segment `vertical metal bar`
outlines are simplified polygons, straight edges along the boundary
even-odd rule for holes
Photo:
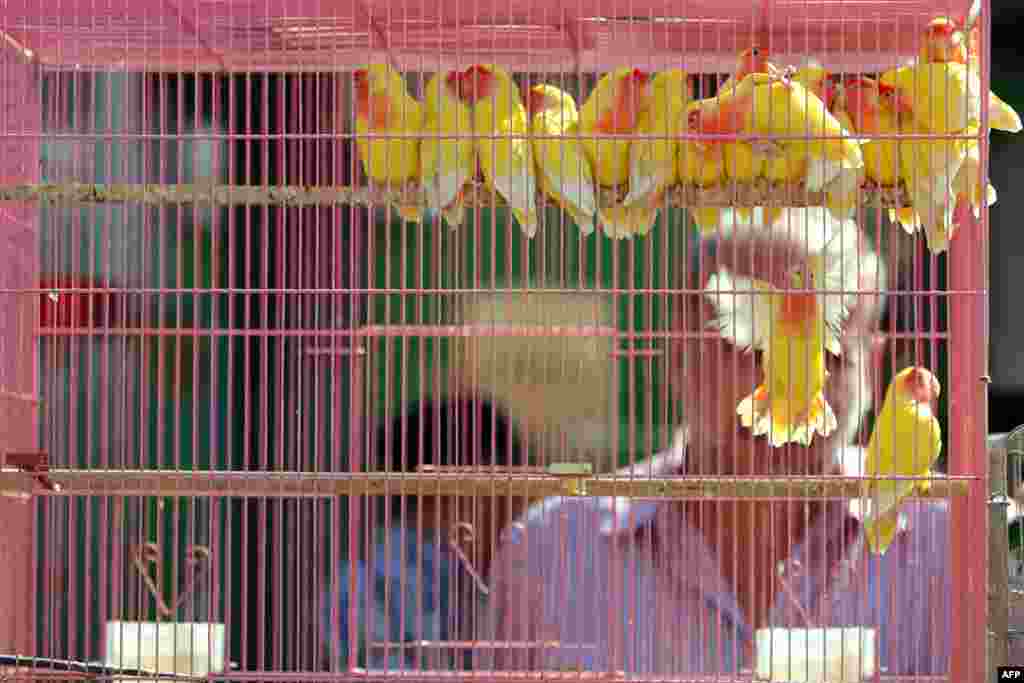
[[[988,605],[980,598],[987,583],[986,572],[989,560],[988,545],[978,547],[974,539],[988,534],[988,517],[985,513],[988,461],[986,456],[988,371],[988,207],[981,201],[979,221],[968,210],[949,251],[949,289],[959,293],[951,295],[949,305],[949,354],[950,380],[949,419],[950,475],[977,475],[969,495],[951,501],[952,625],[950,677],[954,681],[982,681],[986,673],[985,650]],[[991,6],[989,0],[983,0],[980,20],[982,56],[980,60],[982,94],[990,90],[990,59],[987,54],[991,33]],[[987,107],[982,106],[979,144],[982,188],[987,181],[989,126]]]
[[[38,294],[5,293],[1,298],[4,323],[0,328],[0,344],[6,350],[0,360],[0,450],[26,448],[34,451],[40,444],[40,377],[38,371],[39,342],[31,330],[38,318]],[[42,550],[35,542],[38,503],[0,497],[0,611],[0,648],[9,651],[35,651],[37,594],[35,587]],[[5,142],[5,153],[0,159],[0,181],[9,182],[38,181],[40,164],[39,139],[30,135],[41,132],[42,112],[39,75],[20,53],[7,44],[0,48],[0,107],[5,113],[0,125],[0,133],[13,136]],[[26,203],[19,205],[6,204],[0,216],[0,233],[11,238],[0,241],[0,256],[5,264],[0,280],[2,286],[17,290],[33,287],[39,272],[39,241],[42,236],[38,204]],[[3,22],[0,29],[9,29]]]
[[[1007,514],[1010,500],[1007,494],[1007,438],[1002,436],[988,438],[988,449],[990,473],[989,498],[989,524],[988,615],[987,648],[988,666],[987,680],[994,681],[997,667],[1006,665],[1008,653],[1009,596],[1008,547],[1008,527]]]

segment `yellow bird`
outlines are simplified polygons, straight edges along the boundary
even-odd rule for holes
[[[897,374],[890,384],[870,438],[864,468],[865,476],[928,476],[942,449],[941,428],[932,408],[932,402],[938,398],[941,388],[937,379],[930,371],[922,367],[908,367]],[[927,489],[927,482],[916,483],[911,480],[881,482],[865,482],[861,490],[868,509],[863,519],[869,548],[876,554],[883,554],[893,539],[897,528],[899,504],[916,489]]]
[[[743,148],[734,143],[725,143],[726,173],[738,181],[748,181],[753,178],[764,177],[770,182],[777,183],[793,182],[806,177],[807,160],[779,153],[779,146],[769,141],[760,141],[753,146],[753,154],[749,154],[750,147]],[[789,67],[783,69],[771,61],[767,51],[756,46],[740,55],[737,74],[723,84],[720,91],[728,90],[745,77],[753,73],[764,73],[782,78],[790,78],[828,105],[831,101],[833,87],[831,74],[819,64],[813,62],[796,69]],[[845,182],[841,192],[831,192],[829,204],[843,211],[841,218],[847,216],[855,207],[858,184],[854,182]],[[763,213],[767,223],[772,225],[781,213],[781,208],[766,208]],[[739,208],[741,218],[750,212]]]
[[[758,293],[755,297],[768,296],[771,310],[767,342],[762,346],[764,379],[751,395],[741,400],[737,408],[741,425],[751,430],[754,436],[767,435],[773,448],[790,442],[810,446],[815,433],[827,438],[838,426],[836,417],[823,392],[828,375],[825,363],[825,320],[815,294],[811,292],[784,292],[778,293]],[[807,268],[795,268],[791,274],[791,283],[794,289],[814,289],[815,275]]]
[[[473,125],[471,109],[459,97],[460,71],[437,72],[428,82],[424,98],[425,119],[423,129],[427,135],[422,139],[420,152],[421,180],[428,206],[441,213],[451,228],[460,225],[464,217],[463,196],[465,184],[474,178],[476,171],[476,151],[472,135]]]
[[[883,73],[880,78],[881,84],[895,86],[913,109],[913,115],[901,118],[900,131],[905,133],[949,136],[938,139],[906,139],[899,142],[901,174],[912,208],[890,212],[909,234],[923,228],[929,249],[934,253],[942,253],[947,249],[954,232],[955,193],[953,183],[971,147],[978,143],[970,138],[977,135],[980,124],[980,81],[964,65],[952,62],[909,65]]]
[[[505,199],[524,234],[532,239],[538,228],[536,201],[537,186],[533,149],[528,138],[529,122],[519,89],[508,72],[494,64],[477,64],[465,70],[460,79],[460,97],[472,106],[474,130],[477,135],[490,136],[476,138],[476,148],[480,167],[487,185]]]
[[[897,87],[912,102],[916,117],[922,125],[932,132],[940,134],[958,134],[970,128],[979,126],[981,110],[980,79],[964,65],[952,63],[928,63],[910,64],[881,73],[880,83]]]
[[[858,248],[859,230],[854,220],[837,220],[823,207],[788,208],[786,218],[772,229],[779,238],[799,242],[804,251],[808,270],[813,280],[822,291],[814,293],[817,308],[821,310],[824,323],[823,343],[826,350],[837,357],[841,355],[840,335],[844,324],[855,303],[862,276],[868,276],[879,267],[876,258]],[[770,344],[773,300],[771,284],[737,275],[725,269],[720,269],[709,278],[704,292],[715,308],[715,317],[709,325],[733,345],[743,349],[764,349]],[[752,292],[754,296],[732,294],[736,292]]]
[[[762,350],[764,379],[751,395],[742,400],[736,409],[742,426],[751,429],[755,436],[768,435],[773,448],[791,442],[809,446],[815,434],[827,437],[837,428],[837,420],[823,392],[826,379],[825,353],[842,356],[841,335],[864,278],[877,274],[880,265],[876,256],[859,248],[860,232],[854,220],[837,220],[825,207],[787,208],[787,219],[773,228],[782,239],[799,240],[806,257],[805,264],[790,271],[791,287],[807,291],[780,290],[763,281],[737,275],[721,268],[709,278],[703,293],[716,312],[708,325],[734,346],[745,351]]]
[[[783,76],[753,73],[740,81],[735,88],[720,94],[717,98],[700,101],[696,116],[705,131],[722,134],[781,136],[771,145],[777,145],[786,159],[786,167],[781,178],[768,173],[769,179],[776,181],[802,181],[809,192],[822,191],[840,183],[845,199],[864,165],[858,140],[828,111],[824,102],[797,82]],[[845,206],[839,211],[830,203],[829,208],[840,218],[847,218],[848,210]]]
[[[919,59],[923,63],[946,63],[953,62],[966,65],[977,74],[980,67],[977,41],[979,29],[976,25],[968,31],[964,29],[952,18],[940,16],[932,20],[926,30]],[[963,163],[954,180],[954,190],[957,208],[970,208],[976,218],[980,216],[980,207],[983,201],[989,207],[997,201],[996,189],[989,183],[983,192],[979,178],[979,150],[973,144],[969,149]],[[1016,133],[1021,131],[1022,123],[1018,113],[994,93],[989,92],[989,123],[991,128]]]
[[[700,160],[703,168],[718,171],[708,167],[707,160],[721,158],[721,179],[748,184],[765,176],[768,166],[782,158],[780,148],[770,141],[709,141],[696,150],[691,146],[685,150],[693,162]],[[728,233],[738,227],[748,227],[765,216],[766,210],[755,207],[734,207],[724,208],[696,207],[690,210],[700,230],[705,234]],[[758,45],[742,51],[737,60],[736,72],[719,85],[718,94],[733,91],[741,80],[752,73],[781,74],[781,70],[768,60],[768,51]],[[688,116],[687,127],[691,133],[702,133],[698,115]],[[715,184],[720,179],[716,179],[705,184]],[[694,126],[689,125],[692,118]],[[702,186],[706,183],[696,183]]]
[[[599,214],[594,175],[589,162],[583,152],[578,137],[578,109],[571,95],[552,85],[540,84],[532,87],[527,98],[527,109],[531,119],[533,133],[541,135],[533,140],[538,182],[542,190],[567,212],[583,234],[593,233],[595,219]]]
[[[705,188],[720,184],[725,178],[723,145],[714,142],[686,139],[681,141],[678,150],[677,172],[680,182]],[[715,207],[691,207],[690,212],[699,230],[706,235],[714,234],[722,225],[731,226],[730,220],[723,220],[723,210]],[[684,115],[686,121],[680,120],[680,127],[690,134],[700,134],[700,101],[690,103]]]
[[[738,58],[735,72],[719,85],[718,91],[723,92],[732,88],[747,76],[753,73],[781,74],[782,70],[770,61],[768,50],[760,46],[754,46],[741,52]]]
[[[865,138],[861,146],[866,177],[880,186],[895,186],[900,178],[898,145],[899,115],[912,115],[912,106],[892,85],[880,84],[875,80],[865,77],[853,77],[841,84],[836,90],[833,113],[847,128],[859,134],[874,135],[892,135],[892,138]]]
[[[781,152],[780,147],[771,141],[759,141],[722,142],[726,177],[740,183],[750,183],[756,179],[765,176],[769,166],[780,161],[784,162],[784,156]],[[781,70],[769,61],[767,51],[759,47],[752,47],[741,53],[738,59],[737,72],[720,86],[719,93],[734,93],[737,85],[750,74],[781,74]],[[737,209],[738,214],[744,218],[749,215],[750,209],[745,207]]]
[[[980,57],[978,53],[978,26],[966,31],[952,18],[941,16],[932,20],[926,29],[920,52],[919,60],[921,64],[939,63],[956,63],[966,66],[980,79]],[[990,92],[988,96],[989,116],[989,124],[992,129],[1016,133],[1022,130],[1021,118],[1017,112],[994,93]]]
[[[631,139],[625,137],[604,137],[608,135],[625,136],[635,133],[650,99],[650,74],[638,68],[623,67],[603,76],[581,108],[579,127],[584,151],[594,170],[597,183],[603,186],[620,186],[629,183]],[[618,206],[603,209],[601,218],[606,235],[615,239],[631,238],[634,234],[644,235],[651,229],[657,216],[657,211],[648,207],[631,207]]]
[[[625,206],[640,204],[657,209],[666,189],[679,182],[678,164],[679,144],[678,135],[680,121],[692,95],[688,74],[684,70],[675,68],[657,73],[651,81],[649,106],[640,114],[636,131],[638,135],[652,137],[633,141],[630,147],[630,165],[629,192],[623,202]]]
[[[417,184],[420,171],[420,138],[416,135],[422,130],[423,112],[420,103],[408,93],[402,75],[386,64],[372,64],[353,71],[357,138],[356,143],[365,173],[373,182],[399,189],[409,189]],[[418,206],[395,206],[396,210],[405,221],[418,222],[423,214]],[[369,133],[390,135],[395,137],[372,139],[365,137]]]

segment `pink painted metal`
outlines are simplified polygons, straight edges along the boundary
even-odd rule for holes
[[[396,671],[364,666],[356,647],[342,649],[336,630],[346,623],[345,640],[378,642],[407,680],[623,680],[628,653],[612,650],[609,671],[444,671],[440,654],[411,633],[381,635],[368,601],[378,547],[387,558],[405,551],[389,535],[376,545],[373,528],[393,522],[423,546],[442,547],[441,509],[421,507],[398,523],[373,495],[334,496],[333,482],[384,469],[374,431],[414,400],[450,394],[479,403],[490,397],[452,372],[460,342],[499,338],[520,344],[520,354],[477,358],[476,379],[510,365],[521,378],[547,374],[534,391],[574,384],[586,392],[588,376],[607,372],[617,390],[608,441],[590,464],[599,476],[628,461],[632,478],[650,477],[639,462],[664,447],[684,408],[666,378],[679,373],[673,347],[718,336],[671,320],[677,298],[698,296],[675,266],[690,256],[659,227],[647,238],[608,247],[604,237],[573,241],[570,227],[548,224],[529,245],[514,229],[501,233],[495,214],[474,210],[461,229],[450,231],[436,220],[397,229],[387,207],[266,207],[66,205],[0,204],[0,453],[46,452],[69,490],[41,491],[28,502],[0,496],[0,652],[91,661],[105,658],[104,626],[115,619],[225,623],[231,671],[210,675],[218,680],[390,680]],[[352,67],[385,60],[407,72],[411,92],[423,94],[422,74],[488,60],[556,82],[582,74],[574,94],[587,95],[597,74],[626,63],[652,70],[677,65],[699,75],[732,71],[738,51],[758,40],[783,64],[816,58],[834,70],[888,69],[916,55],[923,24],[937,13],[964,14],[966,7],[927,0],[599,0],[348,1],[308,0],[8,0],[0,4],[0,185],[62,182],[344,186],[366,182],[353,143]],[[985,536],[988,212],[974,222],[968,213],[948,253],[949,287],[938,289],[937,260],[874,214],[873,248],[889,254],[889,287],[865,287],[921,326],[880,330],[891,349],[873,365],[875,410],[884,394],[883,373],[911,360],[935,367],[948,348],[946,450],[952,479],[971,481],[970,495],[953,499],[950,529],[924,529],[916,554],[944,532],[952,542],[950,677],[878,675],[877,680],[981,680],[984,675],[986,551],[973,540]],[[500,538],[485,531],[495,517],[508,521],[536,499],[528,495],[478,498],[467,515],[476,540],[457,548],[480,593],[487,593]],[[589,311],[573,320],[502,320],[503,304],[583,293],[610,299],[610,322]],[[539,448],[537,434],[520,433],[537,468],[574,463],[590,424],[569,421]],[[521,646],[468,627],[484,622],[476,604],[452,619],[449,648],[479,654]],[[401,582],[432,582],[411,598],[389,592],[383,611],[423,629],[425,594],[457,590],[404,567]],[[626,591],[599,605],[589,618],[614,624],[612,642],[631,648],[630,619],[643,599]],[[405,445],[403,427],[382,436],[388,456],[419,457],[440,483],[459,475],[439,472],[441,441]],[[575,340],[613,340],[612,352],[566,361],[565,346]],[[461,319],[464,304],[495,294],[495,322]],[[486,468],[484,453],[499,450],[496,436],[482,448],[459,450],[457,466]],[[430,414],[436,432],[462,429],[467,418]],[[753,681],[749,671],[728,678],[658,676],[658,680]],[[424,652],[420,668],[393,654],[404,646]],[[547,473],[495,471],[495,479],[548,478]],[[119,482],[85,476],[94,469],[127,471]],[[153,471],[165,472],[176,490],[155,492]],[[757,538],[729,540],[734,561]],[[987,134],[982,134],[980,182],[987,183]],[[990,36],[990,5],[982,2],[983,47]],[[924,647],[905,634],[889,634],[896,647]],[[668,547],[665,561],[684,565],[695,560]],[[793,533],[783,525],[767,525],[766,539]],[[538,369],[545,355],[562,357],[559,367]],[[631,546],[624,561],[633,567],[644,551]],[[360,597],[343,605],[334,596],[341,590]],[[988,88],[989,63],[981,60],[981,82]],[[725,630],[722,616],[699,627]],[[935,321],[948,306],[948,333]]]
[[[969,210],[959,228],[958,243],[962,248],[950,251],[949,287],[970,292],[949,298],[949,376],[960,380],[950,382],[949,470],[951,474],[970,474],[978,477],[968,498],[952,500],[952,544],[954,590],[952,611],[965,617],[954,621],[953,643],[970,643],[972,647],[951,659],[950,680],[983,680],[992,673],[987,670],[986,654],[988,647],[987,603],[988,545],[973,540],[988,535],[988,516],[985,511],[988,494],[989,458],[987,454],[989,364],[988,237],[990,230],[986,205],[977,220]],[[982,2],[980,54],[988,55],[991,32],[990,5]],[[983,137],[980,147],[979,182],[986,188],[988,180],[988,148]],[[990,91],[990,59],[980,59],[982,93]],[[981,107],[981,130],[988,131],[989,112],[987,107]]]
[[[37,298],[15,294],[19,290],[35,287],[39,271],[39,214],[37,205],[0,202],[0,260],[5,264],[0,270],[0,318],[4,321],[0,328],[0,465],[18,454],[38,452],[38,434],[41,401],[35,362],[35,342],[31,328],[38,313]],[[35,650],[36,571],[38,559],[34,546],[36,503],[0,495],[0,613],[0,651],[29,653]],[[41,126],[41,108],[35,73],[31,66],[14,51],[5,47],[0,53],[0,183],[34,181],[38,179],[39,133]]]
[[[10,39],[31,48],[43,64],[117,70],[145,65],[147,69],[172,71],[314,71],[347,68],[364,62],[393,59],[402,69],[445,68],[485,58],[522,69],[559,71],[572,64],[586,71],[603,71],[637,59],[651,68],[685,59],[683,66],[694,71],[726,71],[734,65],[735,53],[755,39],[770,39],[774,52],[780,56],[820,54],[837,68],[891,67],[890,55],[907,50],[918,40],[920,19],[939,11],[964,12],[960,4],[918,0],[860,0],[840,3],[797,0],[728,1],[692,0],[645,0],[553,3],[540,0],[481,0],[466,4],[379,0],[328,2],[324,0],[182,0],[159,2],[60,0],[57,6],[32,0],[9,0],[0,11]]]

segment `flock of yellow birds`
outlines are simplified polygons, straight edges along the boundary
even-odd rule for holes
[[[527,236],[536,234],[538,190],[568,213],[585,234],[601,225],[610,238],[647,234],[668,189],[681,183],[707,188],[727,182],[802,184],[807,191],[822,193],[825,206],[797,213],[834,231],[849,225],[864,184],[903,188],[911,206],[890,210],[890,218],[912,234],[922,230],[933,253],[946,251],[961,211],[975,211],[995,201],[995,189],[980,185],[978,139],[985,107],[990,128],[1020,132],[1018,113],[993,94],[980,92],[976,29],[941,16],[928,24],[918,60],[876,76],[837,76],[818,66],[782,69],[759,47],[742,52],[736,73],[710,98],[694,101],[688,73],[676,68],[653,74],[627,66],[604,75],[580,108],[569,94],[550,84],[535,85],[523,96],[510,74],[492,63],[437,74],[428,82],[422,104],[408,94],[401,73],[378,63],[354,72],[357,144],[366,174],[376,184],[419,187],[432,207],[453,227],[462,223],[465,186],[480,175],[485,188],[500,195]],[[713,324],[732,345],[762,351],[764,381],[736,407],[741,425],[778,448],[790,442],[809,446],[816,434],[827,438],[838,426],[825,395],[827,354],[840,355],[839,333],[847,314],[847,296],[835,307],[821,290],[856,291],[842,260],[843,240],[830,240],[792,275],[793,289],[778,290],[766,282],[744,280],[722,269],[712,275],[704,291],[717,310]],[[868,446],[864,475],[928,476],[941,450],[942,435],[931,407],[941,387],[927,368],[912,366],[898,373],[889,387]],[[928,484],[905,479],[864,484],[865,521],[872,549],[883,553],[896,533],[900,501]],[[701,231],[719,231],[729,221],[770,226],[785,209],[697,207],[690,210]],[[600,206],[600,186],[627,188],[615,206]],[[421,206],[395,206],[405,220],[420,220]],[[758,297],[719,296],[746,289]]]
[[[873,77],[833,75],[820,66],[782,68],[772,63],[765,50],[754,47],[741,54],[736,72],[711,99],[693,100],[689,74],[678,68],[652,74],[625,66],[604,75],[580,108],[567,92],[547,83],[533,86],[524,96],[508,72],[493,64],[476,64],[463,71],[436,72],[426,86],[423,103],[410,96],[400,73],[385,64],[373,64],[354,72],[357,144],[365,172],[374,183],[394,188],[419,186],[429,205],[454,227],[462,221],[465,184],[481,175],[486,188],[502,196],[527,237],[535,235],[538,222],[536,195],[538,189],[568,213],[586,235],[600,224],[610,238],[627,238],[649,232],[666,189],[680,183],[707,188],[726,182],[800,183],[810,192],[822,192],[832,214],[847,218],[856,208],[858,192],[866,180],[883,187],[902,184],[911,207],[890,211],[890,217],[912,234],[922,228],[933,253],[945,251],[956,223],[954,212],[996,201],[993,187],[980,188],[977,138],[982,108],[975,28],[968,30],[952,19],[941,16],[928,24],[918,60]],[[699,228],[713,232],[726,220],[750,222],[754,209],[691,208]],[[986,99],[991,128],[1013,132],[1022,129],[1018,113],[992,93]],[[629,189],[615,206],[600,207],[598,185]],[[420,204],[395,207],[406,221],[420,220]],[[779,210],[774,209],[758,219],[770,225]],[[905,133],[920,134],[915,138],[896,139]]]

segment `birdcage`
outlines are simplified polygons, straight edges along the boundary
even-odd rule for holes
[[[986,675],[987,381],[987,143],[996,105],[981,106],[989,85],[990,3],[943,0],[590,1],[260,0],[9,0],[0,5],[3,158],[0,162],[0,456],[0,664],[8,677],[251,680],[650,679],[655,680],[983,680]],[[942,456],[923,467],[872,464],[872,446],[915,455],[926,446],[886,425],[886,386],[911,375],[916,408],[932,402],[943,433]],[[887,524],[896,539],[881,555],[864,538]],[[743,384],[748,410],[722,398]],[[778,331],[797,309],[809,325]],[[952,84],[967,89],[963,101],[940,97]],[[926,58],[928,37],[946,46]]]

